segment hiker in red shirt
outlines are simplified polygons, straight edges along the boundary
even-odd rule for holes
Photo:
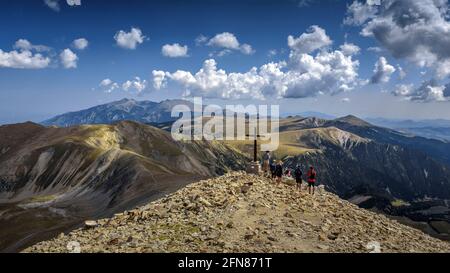
[[[317,174],[313,166],[311,166],[307,174],[307,178],[309,194],[313,194],[314,196],[315,190],[316,178]]]

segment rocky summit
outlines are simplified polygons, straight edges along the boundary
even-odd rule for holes
[[[358,207],[320,188],[313,197],[304,191],[296,192],[293,183],[288,181],[278,186],[269,179],[240,172],[232,172],[220,177],[194,183],[170,195],[142,207],[116,214],[113,218],[87,221],[84,227],[67,234],[61,234],[55,239],[39,243],[24,250],[24,252],[69,252],[74,250],[88,253],[97,252],[259,252],[266,253],[283,252],[450,252],[450,244],[431,237],[418,230],[401,224],[382,215]]]

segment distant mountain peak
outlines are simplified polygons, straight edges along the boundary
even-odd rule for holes
[[[349,115],[335,119],[335,121],[347,123],[352,125],[368,127],[374,126],[373,125],[353,115]]]
[[[92,107],[88,109],[63,114],[42,122],[43,125],[50,126],[55,125],[61,127],[66,127],[85,124],[109,124],[124,120],[131,120],[143,123],[162,123],[172,121],[175,119],[171,117],[171,111],[174,105],[183,104],[191,105],[191,102],[183,100],[165,100],[160,102],[146,101],[144,100],[140,101],[129,98],[123,98],[123,99],[116,101]]]
[[[127,102],[131,101],[135,102],[136,100],[129,98],[124,98],[116,102]]]

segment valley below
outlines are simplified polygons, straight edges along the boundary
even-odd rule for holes
[[[165,179],[157,191],[151,190],[135,199],[129,201],[121,206],[105,209],[96,202],[89,200],[71,200],[60,202],[54,202],[42,200],[32,200],[19,203],[0,204],[0,252],[17,252],[36,243],[53,238],[62,233],[68,233],[74,229],[82,227],[86,220],[112,217],[116,214],[135,207],[143,205],[163,197],[201,178],[200,176],[194,176],[190,177],[186,177],[175,179]]]
[[[19,251],[24,248],[44,240],[47,240],[56,236],[62,232],[67,232],[78,227],[82,222],[84,218],[69,215],[66,208],[22,208],[17,204],[10,204],[8,205],[0,205],[0,246],[1,252],[11,253]]]
[[[363,209],[364,208],[375,212],[384,214],[391,218],[396,220],[401,223],[418,229],[436,238],[447,241],[450,241],[450,208],[448,200],[442,200],[416,201],[406,204],[397,204],[402,202],[397,201],[397,203],[391,204],[387,204],[383,206],[377,206],[369,203],[370,197],[355,196],[349,200]],[[358,202],[362,198],[367,201],[362,203]]]

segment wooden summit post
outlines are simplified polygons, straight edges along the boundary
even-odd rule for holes
[[[246,172],[249,173],[257,174],[259,175],[261,171],[261,166],[258,160],[258,138],[262,137],[262,136],[256,133],[256,127],[254,135],[247,134],[246,137],[252,137],[254,138],[253,157],[253,162],[250,162],[248,166],[247,167]]]

